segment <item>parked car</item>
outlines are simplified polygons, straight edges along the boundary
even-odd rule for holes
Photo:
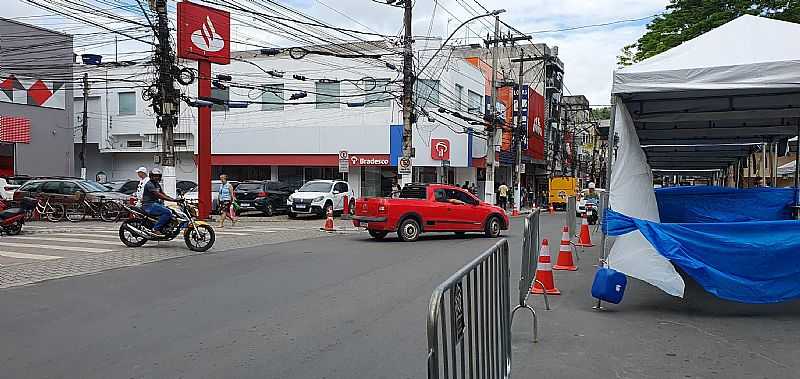
[[[196,187],[197,187],[197,183],[187,180],[178,180],[176,184],[176,190],[178,195],[181,195],[186,193],[192,190]]]
[[[117,180],[108,182],[101,183],[111,191],[122,193],[127,195],[131,195],[135,193],[138,187],[139,181],[137,180]]]
[[[355,204],[354,196],[347,182],[335,180],[313,180],[306,183],[295,192],[288,197],[286,204],[288,208],[288,214],[290,218],[294,218],[300,215],[316,215],[324,218],[330,208],[335,213],[341,213],[344,209],[344,200],[346,196],[352,209]]]
[[[289,185],[278,181],[248,181],[237,184],[235,192],[242,212],[255,210],[261,212],[266,216],[272,216],[277,212],[287,212],[289,208],[288,205],[288,197],[293,191]]]
[[[84,198],[90,202],[95,202],[101,199],[119,201],[124,202],[129,200],[129,195],[111,191],[106,187],[99,183],[92,181],[80,179],[35,179],[27,182],[14,192],[14,201],[21,201],[24,197],[39,198],[46,197],[61,203],[72,203]]]
[[[219,198],[218,200],[220,185],[221,187],[221,181],[217,180],[212,180],[211,185],[211,195],[212,201],[211,214],[218,214]],[[187,203],[197,206],[198,200],[198,189],[196,185],[195,187],[186,192],[183,196]],[[237,181],[229,180],[229,183],[231,183],[235,189],[239,182]]]
[[[32,178],[28,176],[10,176],[6,177],[0,178],[0,199],[5,200],[12,200],[14,192],[22,185]]]
[[[388,233],[395,232],[402,241],[416,241],[422,232],[454,232],[458,234],[469,232],[482,232],[489,237],[499,237],[502,230],[508,230],[510,220],[502,208],[481,201],[470,193],[458,187],[439,184],[411,184],[404,186],[397,198],[361,198],[356,201],[353,222],[356,227],[365,227],[374,239],[383,239]]]

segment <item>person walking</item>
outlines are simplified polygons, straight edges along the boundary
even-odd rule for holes
[[[498,192],[499,194],[498,199],[499,203],[498,205],[505,210],[507,210],[508,199],[508,195],[509,189],[505,182],[501,182],[503,183],[498,187]]]
[[[146,184],[149,180],[147,168],[141,165],[136,171],[137,176],[139,179],[139,184],[137,185],[137,189],[134,195],[136,202],[135,206],[142,207],[142,199],[144,188]]]
[[[220,219],[219,228],[224,228],[224,223],[227,217],[231,220],[233,226],[236,226],[237,219],[233,205],[233,203],[236,199],[234,189],[232,184],[228,182],[228,178],[226,174],[223,174],[219,176],[221,183],[218,194],[219,203]]]

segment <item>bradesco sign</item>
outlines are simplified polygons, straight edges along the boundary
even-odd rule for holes
[[[228,12],[184,1],[177,4],[178,29],[177,54],[179,58],[201,61],[206,61],[218,64],[230,64],[230,16]]]
[[[390,166],[389,157],[384,155],[380,156],[368,155],[358,155],[350,154],[349,157],[351,167],[356,166]]]

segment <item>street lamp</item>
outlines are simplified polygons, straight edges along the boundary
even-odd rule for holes
[[[492,16],[496,16],[507,11],[504,9],[498,9],[481,15],[475,16],[463,22],[457,27],[451,33],[447,38],[440,46],[437,50],[426,63],[419,71],[416,75],[418,79],[424,71],[433,60],[436,56],[456,33],[461,28],[467,24],[471,22],[480,18]]]

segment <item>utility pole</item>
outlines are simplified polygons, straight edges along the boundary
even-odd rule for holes
[[[402,99],[403,121],[403,157],[410,161],[413,156],[412,140],[413,108],[413,88],[415,80],[413,72],[413,51],[412,46],[413,42],[412,29],[412,0],[404,0],[404,28],[405,32],[403,56],[403,95]],[[401,187],[413,181],[413,167],[412,172],[401,177]]]
[[[497,97],[497,84],[496,79],[499,54],[499,33],[500,23],[499,16],[495,16],[494,46],[492,54],[491,96],[491,125],[489,130],[487,130],[487,145],[486,166],[485,191],[484,201],[490,204],[495,204],[495,194],[494,190],[495,174],[494,170],[495,160],[495,150],[496,126],[497,111],[496,107]]]
[[[525,51],[520,48],[520,58],[510,60],[514,63],[519,63],[518,78],[517,119],[514,137],[516,144],[515,175],[514,192],[515,197],[514,206],[516,210],[521,210],[521,182],[522,150],[522,137],[528,130],[523,130],[522,123],[523,119],[522,112],[523,101],[522,94],[522,90],[524,83],[524,77],[525,73],[524,66],[524,62],[542,60],[542,58],[536,57],[525,57]],[[536,187],[534,184],[534,192]]]
[[[81,163],[81,178],[85,180],[87,172],[86,165],[86,149],[88,125],[88,96],[89,92],[88,73],[84,73],[83,78],[83,111],[82,115],[81,138],[81,151],[80,155]]]
[[[173,65],[175,60],[170,43],[169,21],[167,13],[167,0],[156,0],[155,2],[158,18],[157,33],[158,45],[156,49],[156,62],[158,66],[158,78],[159,96],[154,97],[154,108],[159,117],[159,124],[162,130],[162,151],[161,162],[163,178],[162,187],[165,193],[171,196],[176,196],[175,158],[174,139],[173,134],[177,119],[176,115],[178,111],[178,92],[174,86]]]

